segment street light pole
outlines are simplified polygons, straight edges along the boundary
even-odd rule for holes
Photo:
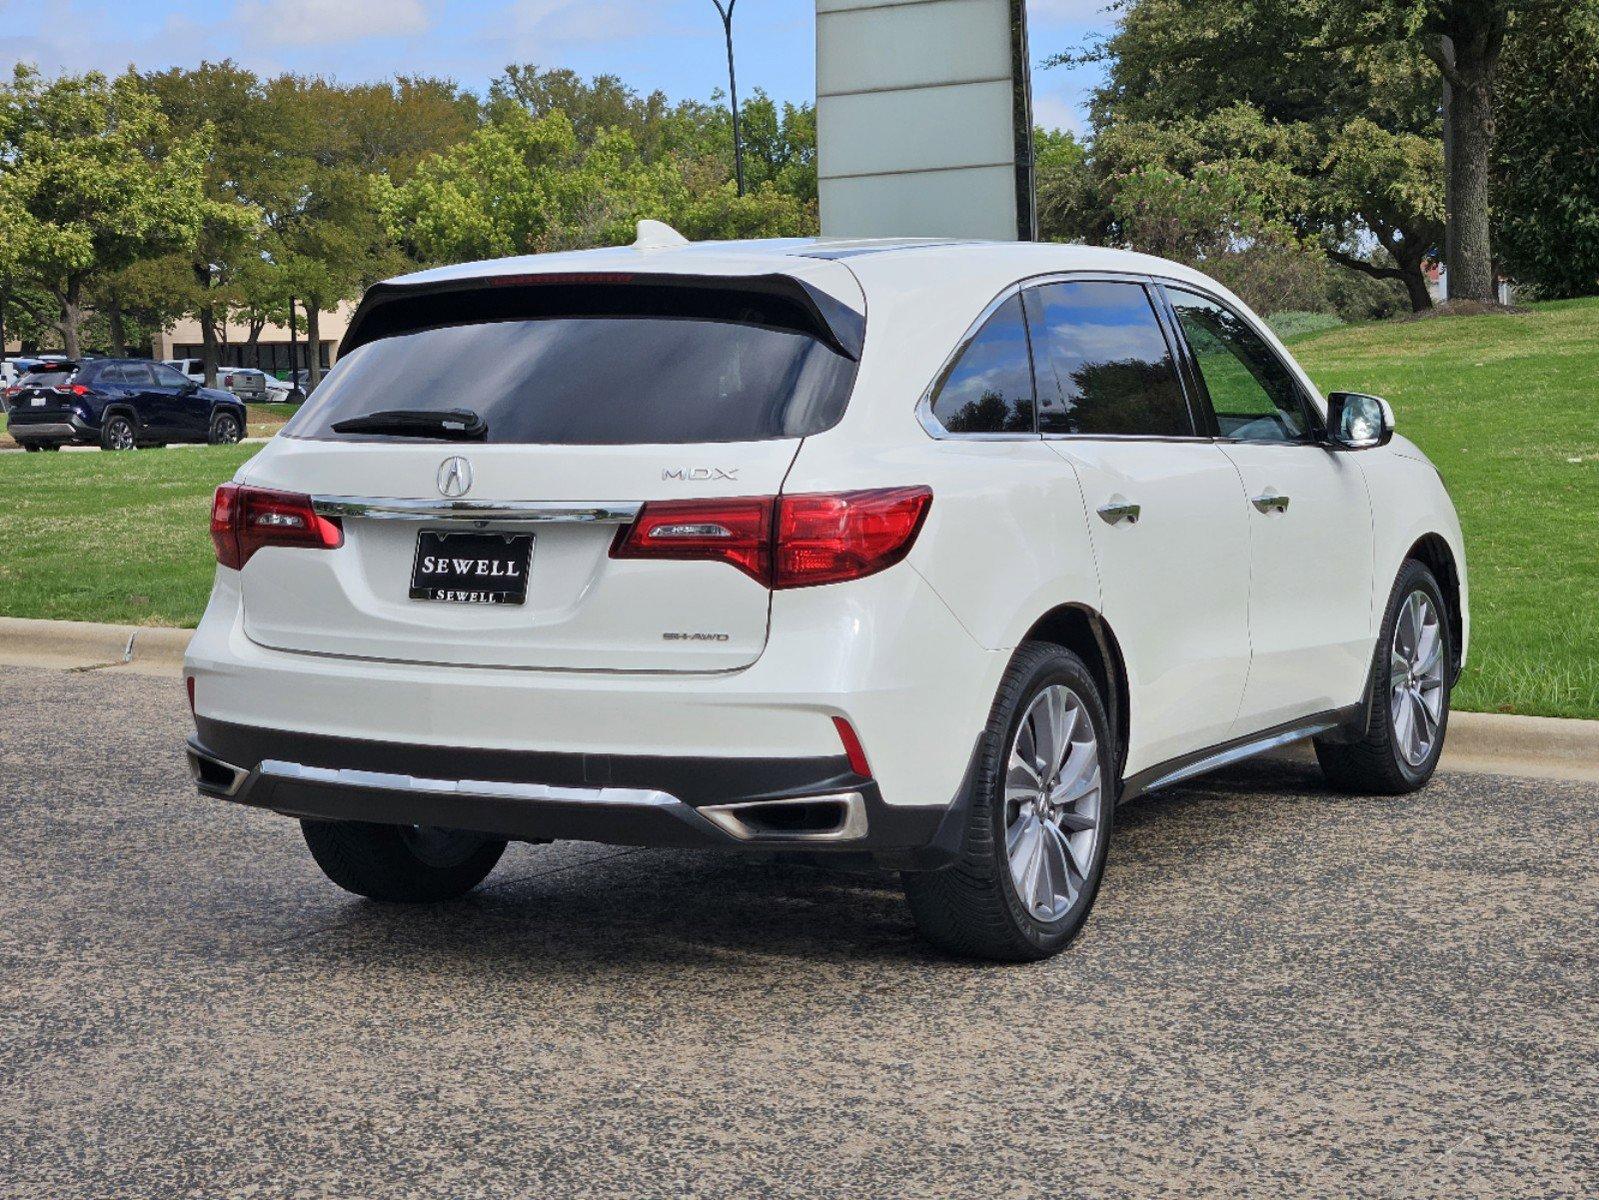
[[[742,197],[745,192],[744,172],[739,110],[737,97],[732,24],[733,12],[737,0],[712,0],[723,22],[726,44],[729,76],[737,194]]]

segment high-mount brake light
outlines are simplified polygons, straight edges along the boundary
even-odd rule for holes
[[[933,498],[926,485],[832,493],[655,502],[646,503],[633,523],[619,533],[610,554],[617,559],[659,558],[726,562],[776,591],[853,580],[877,573],[903,560],[914,544]]]
[[[218,488],[214,497],[210,526],[218,563],[233,570],[242,569],[257,550],[269,546],[279,546],[334,550],[343,544],[342,524],[338,518],[325,517],[315,512],[309,496],[227,483]]]

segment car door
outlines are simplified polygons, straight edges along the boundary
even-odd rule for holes
[[[123,399],[132,406],[143,437],[159,438],[168,436],[170,431],[169,397],[157,386],[156,376],[148,363],[129,362],[121,364],[116,368],[118,385],[121,390]]]
[[[1142,279],[1077,277],[1044,282],[1024,292],[1038,385],[1040,430],[1048,445],[1075,473],[1084,498],[1101,587],[1103,614],[1118,639],[1129,679],[1128,776],[1226,741],[1237,714],[1248,672],[1248,527],[1238,504],[1237,472],[1222,451],[1197,428],[1181,383],[1170,336],[1159,316],[1153,284]]]
[[[177,370],[162,363],[150,366],[154,376],[154,392],[159,400],[164,436],[177,440],[204,440],[209,430],[211,402],[189,378]]]
[[[1164,290],[1183,338],[1185,355],[1218,436],[1218,446],[1237,470],[1249,532],[1251,667],[1234,734],[1238,737],[1357,702],[1364,690],[1372,655],[1373,535],[1369,493],[1355,457],[1330,450],[1321,435],[1321,418],[1299,378],[1245,314],[1219,298],[1169,283]]]

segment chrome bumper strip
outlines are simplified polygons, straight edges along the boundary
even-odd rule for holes
[[[463,795],[527,801],[558,801],[563,803],[670,807],[683,805],[678,798],[664,791],[613,787],[587,788],[561,787],[518,782],[432,779],[363,770],[322,768],[275,760],[264,760],[257,772],[263,777],[348,787],[440,795]]]
[[[313,509],[321,515],[386,520],[524,523],[559,523],[626,524],[636,517],[642,505],[636,502],[608,502],[498,501],[379,498],[332,495],[312,496]]]

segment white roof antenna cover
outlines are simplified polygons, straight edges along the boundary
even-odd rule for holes
[[[688,239],[668,224],[663,222],[649,219],[642,219],[637,222],[637,233],[634,247],[643,250],[669,248],[688,244]]]

